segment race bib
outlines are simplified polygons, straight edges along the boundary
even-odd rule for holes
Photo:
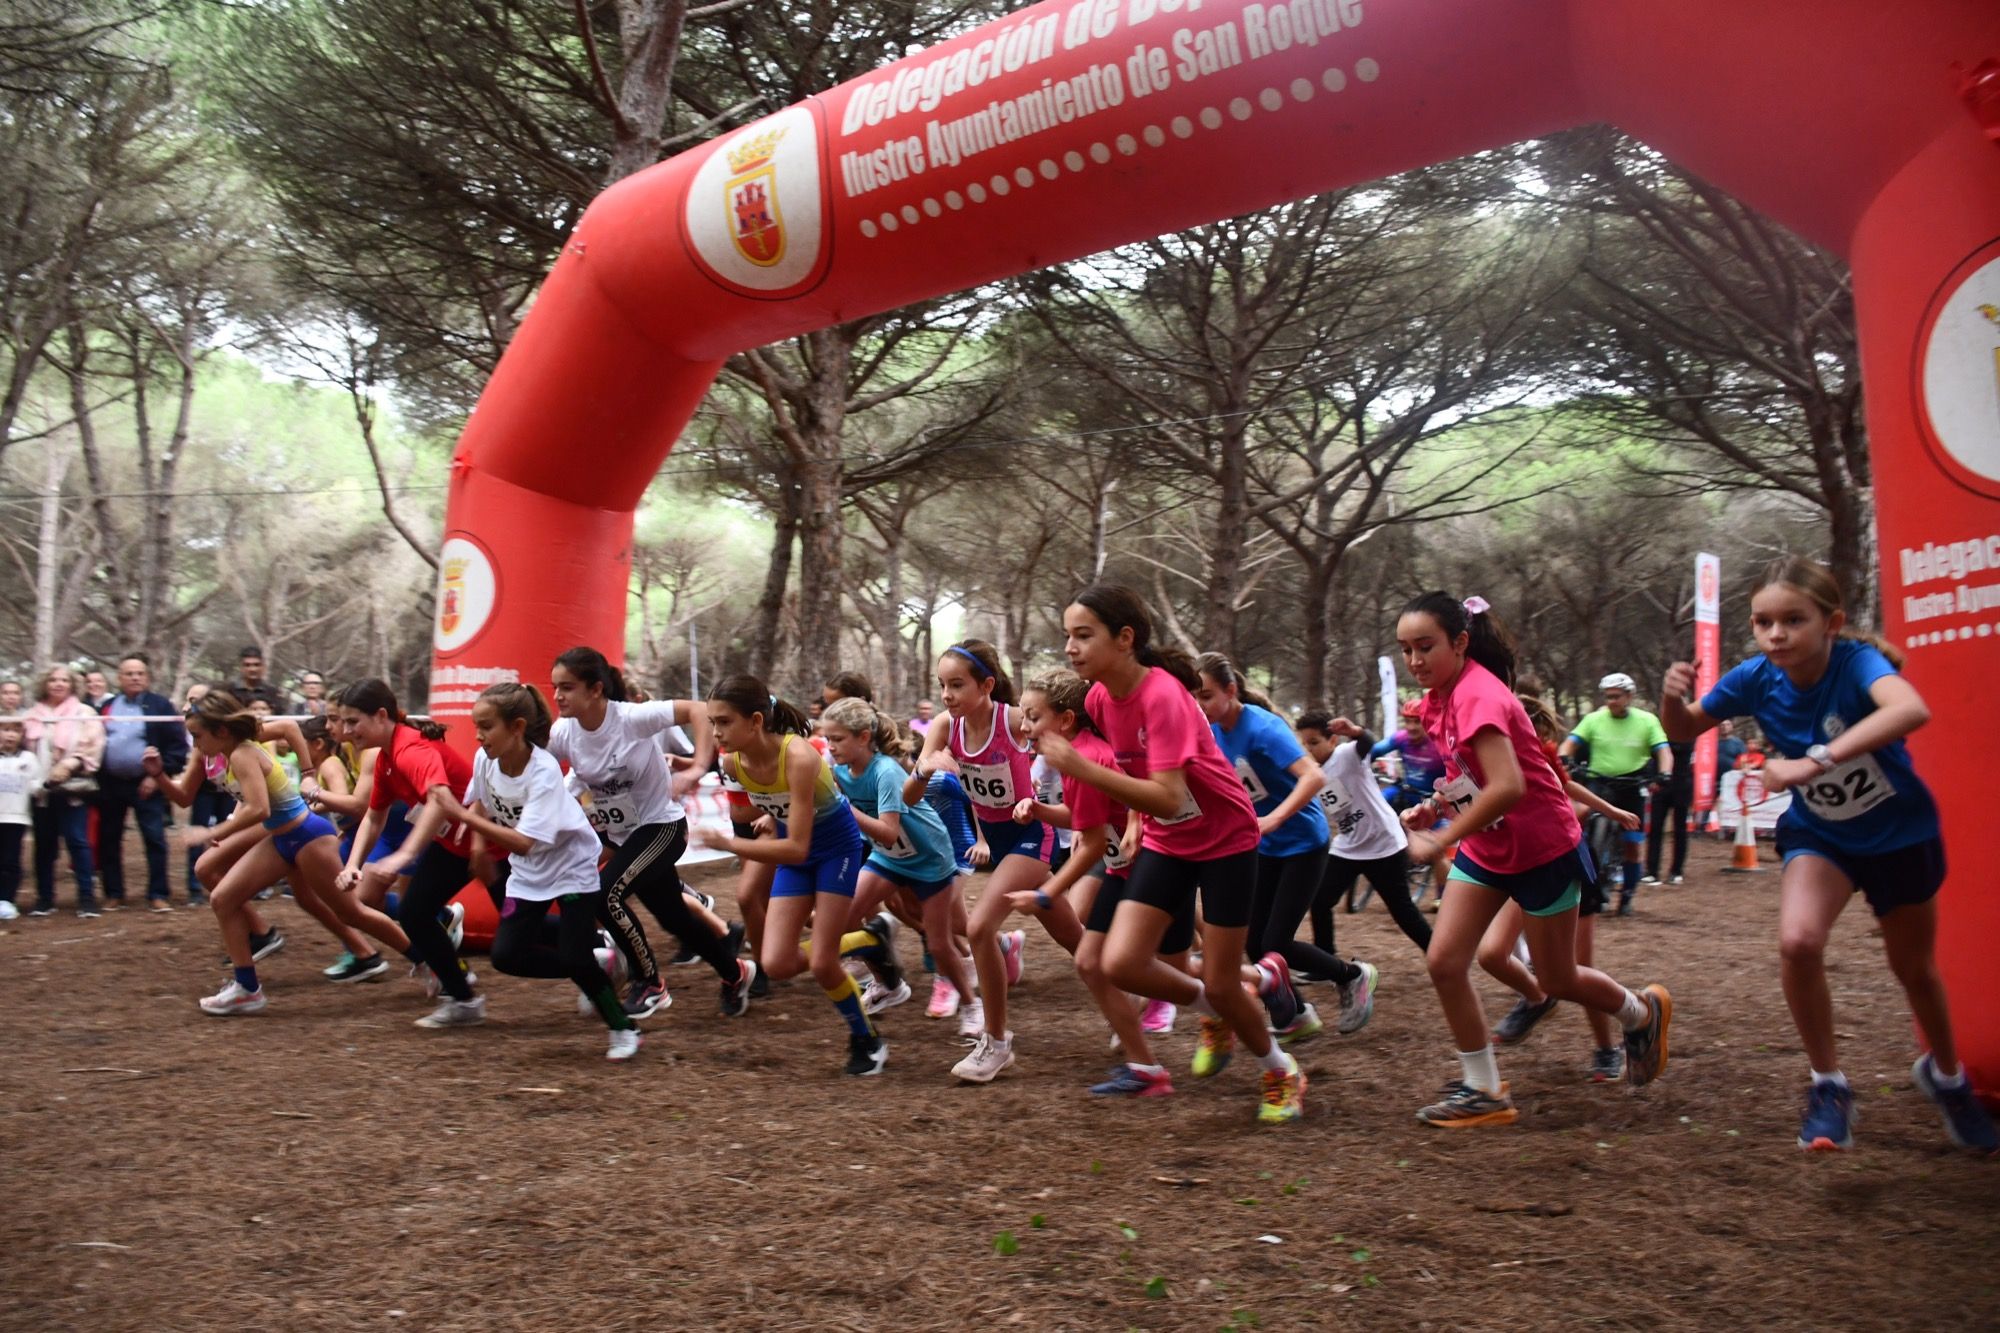
[[[1434,789],[1434,798],[1448,807],[1452,817],[1461,814],[1480,794],[1480,788],[1465,772],[1456,776],[1439,781]]]
[[[751,803],[760,813],[769,815],[781,823],[789,817],[791,806],[791,798],[788,792],[773,793],[749,791],[747,794]]]
[[[1856,818],[1893,797],[1896,792],[1871,754],[1864,754],[1839,765],[1814,779],[1793,789],[1815,818],[1830,822],[1842,822]]]
[[[912,843],[907,832],[899,827],[898,835],[893,844],[876,844],[885,857],[893,859],[909,859],[919,855],[919,851]]]
[[[1009,764],[977,764],[961,760],[959,766],[960,780],[973,803],[986,809],[1011,811],[1018,800],[1012,785],[1012,770]]]
[[[1337,821],[1342,811],[1353,807],[1354,803],[1341,781],[1328,773],[1325,777],[1325,784],[1318,794],[1321,805],[1330,825]]]
[[[18,772],[0,772],[0,794],[17,795],[23,793],[27,790],[23,775]]]
[[[1107,840],[1104,862],[1107,872],[1121,872],[1131,865],[1132,858],[1125,855],[1122,839],[1123,828],[1110,824],[1105,824]]]
[[[1177,825],[1200,816],[1203,812],[1190,789],[1184,796],[1182,804],[1173,815],[1164,818],[1152,817],[1154,823],[1163,826]]]
[[[629,793],[609,795],[592,790],[586,810],[592,828],[602,834],[632,827],[633,813],[629,804]]]
[[[1268,799],[1270,793],[1246,758],[1237,758],[1235,762],[1235,768],[1251,799],[1253,804]]]

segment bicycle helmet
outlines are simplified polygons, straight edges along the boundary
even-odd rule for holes
[[[1602,677],[1598,687],[1601,692],[1615,689],[1622,690],[1628,693],[1636,693],[1636,684],[1630,676],[1621,672],[1615,672]]]
[[[1420,717],[1422,712],[1422,700],[1418,698],[1412,698],[1403,704],[1400,710],[1401,717],[1411,719]]]

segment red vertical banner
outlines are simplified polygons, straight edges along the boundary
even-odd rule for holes
[[[1716,554],[1699,553],[1695,565],[1694,640],[1697,698],[1706,695],[1719,678],[1720,637],[1719,622],[1720,598],[1720,563]],[[1694,776],[1693,809],[1700,815],[1715,808],[1718,778],[1718,734],[1711,729],[1697,740],[1693,756]]]

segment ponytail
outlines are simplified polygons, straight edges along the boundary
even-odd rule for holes
[[[1481,597],[1463,601],[1440,590],[1419,595],[1404,606],[1401,615],[1425,614],[1433,619],[1448,638],[1454,641],[1462,634],[1467,636],[1466,656],[1488,670],[1511,689],[1515,678],[1517,649],[1512,634]]]
[[[1087,586],[1072,599],[1073,604],[1082,606],[1100,621],[1113,636],[1129,627],[1132,631],[1132,644],[1135,658],[1141,665],[1165,669],[1191,693],[1199,690],[1199,674],[1192,658],[1177,649],[1156,647],[1151,643],[1153,627],[1149,608],[1139,593],[1121,584],[1095,583]]]
[[[505,722],[525,722],[524,737],[531,747],[547,748],[553,720],[545,699],[535,686],[516,682],[502,682],[484,689],[477,700],[492,706]]]
[[[708,696],[711,701],[723,702],[744,717],[763,715],[765,729],[775,734],[810,735],[810,723],[802,711],[796,706],[775,696],[759,678],[746,674],[738,674],[724,679],[713,688]]]
[[[209,733],[226,735],[238,744],[257,741],[261,729],[261,721],[256,714],[248,710],[236,695],[228,689],[219,686],[210,689],[191,710],[190,718],[200,722]]]
[[[976,679],[992,681],[991,700],[996,703],[1011,704],[1015,702],[1014,686],[999,658],[998,650],[991,643],[976,639],[965,639],[945,650],[944,656],[961,661],[971,669]]]
[[[1075,716],[1080,731],[1087,731],[1101,736],[1101,732],[1087,710],[1086,704],[1089,685],[1074,670],[1059,668],[1046,672],[1029,682],[1024,693],[1039,693],[1044,697],[1049,707],[1058,712],[1069,712]]]
[[[385,681],[378,678],[365,678],[349,685],[335,696],[335,705],[354,709],[365,714],[387,712],[396,724],[411,727],[427,740],[443,741],[447,735],[444,726],[432,720],[413,721],[399,708],[395,694]]]
[[[1261,690],[1247,682],[1225,654],[1210,651],[1193,660],[1199,676],[1205,676],[1221,689],[1234,688],[1242,701],[1274,713],[1276,709],[1270,697]]]
[[[821,716],[821,723],[838,727],[850,733],[869,735],[874,749],[893,760],[902,761],[908,753],[908,746],[893,719],[877,710],[870,702],[859,696],[846,696],[827,706]]]
[[[610,663],[600,650],[588,646],[578,646],[564,652],[555,659],[554,665],[561,667],[583,684],[599,686],[607,702],[623,702],[629,699],[629,690],[621,671]]]

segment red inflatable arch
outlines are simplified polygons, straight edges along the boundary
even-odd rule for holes
[[[1943,960],[1970,1064],[1983,1089],[2000,1089],[2000,974],[1985,956],[2000,936],[2000,901],[1980,860],[1984,754],[1997,734],[1990,681],[2000,677],[2000,192],[2000,14],[1992,0],[1076,0],[1047,0],[731,133],[613,187],[586,213],[476,409],[454,458],[441,571],[431,712],[463,717],[479,687],[501,677],[543,680],[554,653],[581,641],[616,651],[624,641],[633,510],[726,356],[742,349],[1161,233],[1588,122],[1609,121],[1852,261],[1869,404],[1886,624],[1938,718],[1915,742],[1922,767],[1943,802],[1957,869],[1944,892]]]

